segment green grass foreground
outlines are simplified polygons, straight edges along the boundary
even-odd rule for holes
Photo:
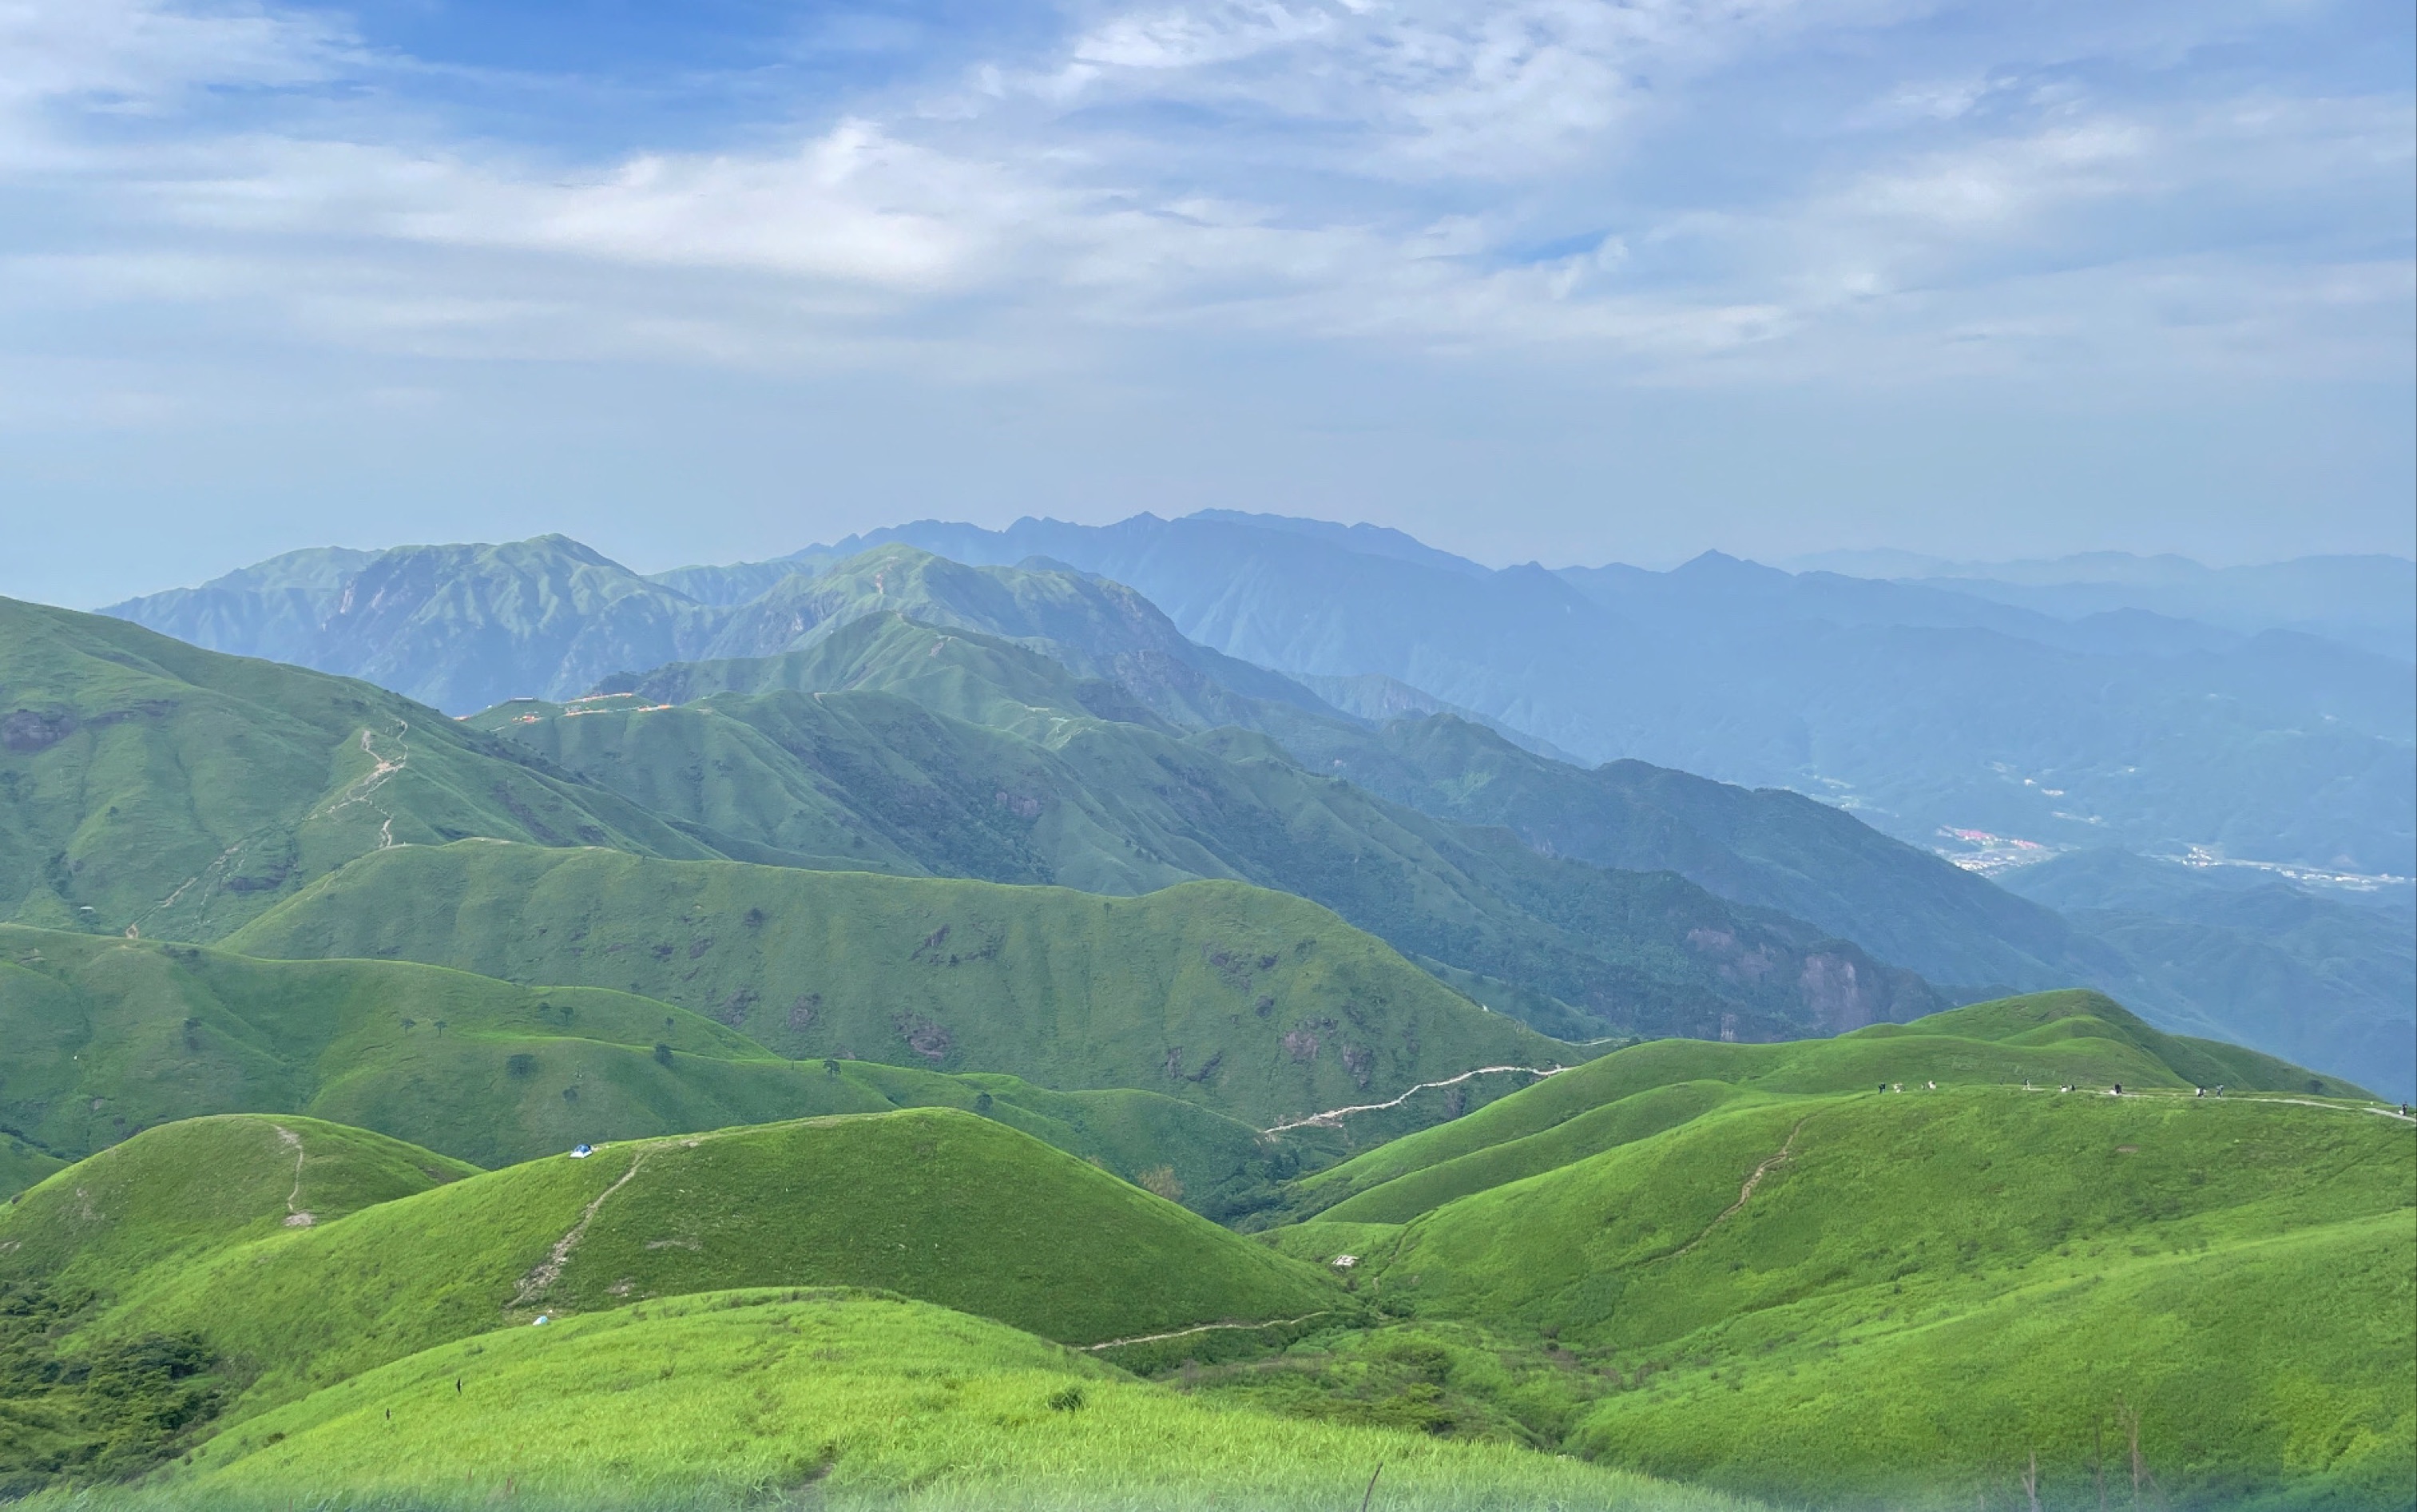
[[[1500,1445],[1454,1443],[1414,1433],[1305,1422],[1186,1398],[1003,1326],[901,1299],[859,1293],[756,1291],[699,1295],[551,1324],[493,1333],[416,1354],[240,1425],[135,1494],[37,1497],[25,1511],[92,1507],[440,1507],[519,1504],[541,1507],[874,1506],[936,1512],[980,1508],[1356,1508],[1381,1463],[1373,1507],[1490,1512],[1522,1509],[1726,1509],[1741,1504],[1727,1497]]]
[[[1972,1088],[1758,1100],[1439,1207],[1403,1227],[1311,1223],[1287,1246],[1309,1260],[1339,1242],[1358,1246],[1360,1287],[1390,1312],[1490,1333],[1518,1355],[1559,1360],[1528,1420],[1554,1447],[1748,1494],[1858,1505],[2019,1504],[2019,1478],[2036,1453],[2045,1504],[2080,1506],[2118,1459],[2128,1496],[2134,1426],[2147,1488],[2181,1504],[2405,1505],[2417,1473],[2417,1140],[2405,1123],[2349,1105]],[[1446,1359],[1433,1380],[1514,1411],[1534,1380],[1488,1387]],[[1232,1384],[1246,1397],[1289,1388],[1244,1376]]]

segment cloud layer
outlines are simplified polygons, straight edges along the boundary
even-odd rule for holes
[[[753,92],[713,145],[597,150],[537,78],[496,80],[533,100],[524,141],[464,130],[424,83],[435,69],[310,9],[176,8],[163,0],[17,0],[0,9],[0,167],[20,210],[8,252],[96,300],[236,298],[307,339],[572,357],[608,351],[768,362],[857,359],[886,344],[929,353],[939,320],[970,344],[1009,344],[1035,318],[1109,341],[1118,329],[1202,324],[1279,339],[1392,343],[1420,348],[1574,347],[1649,381],[1715,382],[1731,374],[1919,381],[1941,372],[2105,362],[2134,369],[2233,360],[2328,375],[2380,372],[2407,357],[2412,111],[2408,90],[2193,67],[2194,54],[2311,22],[2307,8],[2172,7],[2145,36],[2105,35],[2086,8],[2034,8],[2026,37],[1990,35],[1956,8],[1898,0],[1288,0],[1078,8],[1021,50],[789,101]]]
[[[1996,385],[2045,411],[2117,409],[2148,394],[2408,384],[2416,332],[2409,16],[2385,0],[1075,0],[963,11],[834,5],[750,32],[608,33],[574,4],[336,8],[210,0],[0,0],[0,435],[207,423],[308,405],[329,364],[356,374],[357,424],[447,389],[441,372],[567,365],[1031,393],[1111,381],[1248,407],[1221,368],[1340,372],[1317,424],[1346,424],[1354,390],[1475,383],[1498,398],[1506,435],[1570,388],[1693,394],[1864,393],[1878,406],[1955,384]],[[524,33],[605,38],[581,49],[481,49],[509,13]],[[2406,434],[2369,432],[2363,443],[2394,477]]]

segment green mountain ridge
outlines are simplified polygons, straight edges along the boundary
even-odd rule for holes
[[[2349,1067],[2382,1091],[2405,1099],[2417,1094],[2417,1038],[2409,1020],[2417,998],[2417,922],[2404,883],[2397,899],[2314,892],[2247,868],[2200,867],[2104,849],[2072,852],[2007,875],[2008,890],[2054,907],[2129,956],[2142,979],[2140,999],[2184,999],[2203,1005],[2205,1017],[2238,1033],[2254,1025],[2263,1047],[2315,1063]]]
[[[612,793],[543,771],[524,752],[375,687],[297,668],[209,652],[118,620],[0,600],[0,915],[36,925],[207,939],[233,930],[287,889],[383,846],[479,834],[545,844],[608,844],[640,853],[702,858],[715,853]]]
[[[1749,1046],[1666,1040],[1614,1052],[1445,1125],[1408,1134],[1297,1183],[1300,1209],[1340,1221],[1403,1222],[1459,1196],[1554,1168],[1735,1105],[1801,1095],[1841,1093],[1908,1082],[1992,1086],[2186,1088],[2370,1098],[2365,1090],[2233,1045],[2167,1034],[2095,991],[2069,990],[1999,1000],[1931,1016],[1913,1024],[1876,1026],[1827,1040]]]
[[[1318,901],[1405,952],[1524,990],[1500,995],[1539,1028],[1565,1038],[1674,1032],[1765,1038],[1916,1016],[1944,1003],[1922,983],[1833,937],[1776,914],[1727,905],[1672,875],[1612,871],[1539,855],[1502,831],[1445,824],[1299,764],[1262,736],[1229,728],[1188,738],[1155,719],[1102,711],[1101,686],[1010,642],[887,615],[859,618],[810,650],[768,659],[661,668],[628,692],[561,706],[515,702],[471,721],[655,810],[729,852],[793,862],[831,857],[871,867],[1131,893],[1191,878],[1235,878]]]
[[[1270,1146],[1251,1125],[1163,1093],[1125,1089],[1053,1092],[1004,1074],[945,1075],[923,1067],[783,1059],[730,1029],[667,1003],[599,988],[524,987],[441,968],[386,960],[267,961],[220,951],[0,926],[0,1041],[11,1048],[0,1070],[0,1126],[33,1160],[0,1193],[19,1192],[58,1167],[159,1125],[205,1115],[255,1112],[332,1118],[489,1167],[558,1152],[576,1144],[807,1116],[938,1106],[980,1112],[1222,1219],[1272,1204],[1276,1180],[1330,1156],[1315,1135]]]
[[[273,958],[411,959],[515,983],[604,986],[676,1004],[721,1022],[788,1060],[860,1059],[931,1069],[1003,1071],[1049,1087],[1148,1089],[1263,1126],[1491,1064],[1545,1066],[1581,1054],[1471,1002],[1313,903],[1233,883],[1198,882],[1127,899],[1041,888],[733,864],[666,863],[613,852],[465,842],[440,848],[395,847],[310,888],[227,941],[229,948]]]
[[[2409,1344],[2417,1138],[2297,1066],[2164,1033],[2093,993],[2021,997],[1826,1040],[1770,1046],[1657,1042],[1612,1053],[1300,1183],[1357,1184],[1361,1201],[1440,1175],[1460,1184],[1396,1221],[1340,1221],[1344,1208],[1243,1240],[997,1123],[948,1108],[822,1119],[623,1143],[471,1176],[376,1137],[277,1117],[167,1124],[49,1180],[0,1214],[0,1288],[77,1291],[42,1358],[190,1360],[136,1399],[190,1403],[200,1415],[111,1440],[92,1469],[180,1459],[153,1476],[160,1495],[358,1492],[600,1497],[599,1455],[618,1489],[768,1497],[812,1480],[832,1498],[954,1485],[952,1506],[1182,1502],[1208,1489],[1258,1506],[1323,1482],[1297,1445],[1358,1445],[1360,1495],[1376,1446],[1416,1443],[1405,1504],[1513,1506],[1539,1497],[1769,1495],[1782,1503],[1931,1508],[2022,1499],[2028,1473],[2045,1509],[2083,1508],[2138,1464],[2144,1500],[2267,1507],[2386,1504],[2417,1471],[2417,1353]],[[0,1469],[125,1421],[56,1386],[0,1409]],[[137,1189],[176,1191],[183,1209],[111,1227]],[[1503,1440],[1689,1482],[1617,1481]],[[1093,1408],[1113,1412],[1128,1448],[1063,1434]],[[1000,1324],[1080,1345],[1173,1332],[1174,1338],[1067,1354]],[[2018,1078],[2045,1070],[2089,1084],[2077,1093]],[[1282,1467],[1267,1496],[1246,1489],[1251,1465]],[[1176,1449],[1213,1420],[1224,1450]],[[2193,1077],[2228,1077],[2225,1099],[2193,1097]],[[1024,1362],[1012,1390],[984,1374],[1004,1358]]]

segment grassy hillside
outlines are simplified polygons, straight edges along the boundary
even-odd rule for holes
[[[1191,740],[1101,681],[1084,682],[1026,645],[883,615],[854,620],[811,650],[751,663],[667,667],[636,681],[635,691],[561,706],[511,704],[475,722],[667,817],[724,852],[763,861],[1061,884],[1123,895],[1193,878],[1242,879],[1313,899],[1406,953],[1511,985],[1502,1005],[1546,1031],[1578,1039],[1629,1031],[1775,1038],[1912,1016],[1946,1002],[1918,980],[1799,920],[1729,905],[1674,875],[1613,872],[1541,854],[1505,832],[1445,823],[1298,763],[1266,737],[1230,728]],[[1273,703],[1316,747],[1370,739],[1359,725]]]
[[[1350,1308],[1345,1294],[1315,1267],[1286,1260],[998,1123],[951,1109],[820,1119],[604,1147],[586,1161],[558,1156],[480,1175],[312,1228],[288,1230],[147,1281],[88,1326],[95,1338],[144,1334],[194,1336],[250,1378],[238,1417],[430,1346],[519,1321],[642,1304],[652,1298],[743,1285],[874,1285],[978,1313],[1065,1342],[1087,1345],[1224,1321],[1257,1324]]]
[[[885,609],[832,629],[798,649],[777,654],[673,664],[604,682],[602,693],[632,695],[646,703],[677,706],[725,694],[885,692],[904,697],[937,714],[1034,738],[1045,736],[1054,719],[1080,713],[1173,729],[1116,681],[1083,676],[1026,645],[963,627],[928,624]],[[484,723],[500,710],[476,716]]]
[[[937,1106],[976,1109],[1221,1218],[1272,1203],[1275,1183],[1317,1147],[1273,1149],[1248,1125],[1162,1093],[1117,1090],[1055,1092],[1003,1075],[960,1076],[859,1061],[789,1061],[724,1026],[655,1000],[592,988],[527,988],[455,970],[388,961],[267,961],[209,949],[0,927],[0,1114],[29,1185],[61,1163],[169,1121],[239,1110],[314,1114],[380,1131],[489,1167],[561,1151],[581,1140],[620,1139],[810,1115]]]
[[[647,853],[697,857],[714,853],[615,795],[542,772],[521,749],[464,728],[423,706],[346,679],[201,650],[117,619],[0,600],[0,917],[44,926],[176,939],[215,939],[312,878],[380,846],[482,834],[548,845],[600,844]]]
[[[664,863],[607,851],[467,844],[388,849],[312,889],[238,938],[237,948],[281,957],[403,957],[525,983],[579,983],[646,994],[713,1016],[785,1057],[872,1060],[934,1069],[983,1068],[1065,1090],[1119,1087],[1158,1091],[1261,1125],[1393,1093],[1485,1064],[1546,1065],[1573,1052],[1452,993],[1383,946],[1300,899],[1233,884],[1195,884],[1126,900],[1064,891],[737,865]]]
[[[290,1229],[305,1228],[475,1174],[477,1168],[385,1136],[307,1118],[236,1114],[199,1119],[144,1132],[18,1195],[0,1214],[0,1282],[30,1281],[84,1291],[115,1292],[144,1273]]]
[[[2118,1411],[2140,1413],[2144,1462],[2176,1498],[2326,1488],[2350,1502],[2417,1471],[2417,1352],[2409,1349],[2411,1248],[2417,1245],[2417,1146],[2404,1123],[2352,1108],[2170,1094],[2115,1097],[1970,1088],[1793,1098],[1725,1110],[1535,1177],[1464,1198],[1412,1222],[1376,1254],[1369,1279],[1397,1309],[1472,1321],[1574,1350],[1609,1388],[1574,1428],[1572,1443],[1660,1471],[1794,1496],[2004,1496],[2033,1448],[2060,1501],[2071,1504]],[[1758,1425],[1752,1436],[1710,1431],[1710,1406]]]
[[[63,1478],[135,1474],[206,1431],[229,1395],[229,1383],[213,1351],[191,1333],[140,1330],[79,1340],[74,1334],[126,1291],[251,1241],[297,1230],[464,1177],[472,1168],[380,1136],[305,1119],[231,1116],[192,1122],[145,1135],[55,1175],[0,1207],[0,1499]]]
[[[1413,1433],[1313,1424],[1208,1405],[1131,1380],[1027,1335],[923,1304],[847,1292],[746,1291],[709,1294],[482,1337],[418,1353],[255,1419],[204,1448],[157,1492],[180,1505],[312,1497],[331,1488],[435,1507],[504,1496],[545,1505],[748,1503],[803,1493],[816,1505],[949,1508],[1249,1507],[1318,1509],[1358,1505],[1381,1463],[1375,1504],[1403,1509],[1708,1509],[1737,1504],[1718,1496],[1507,1448],[1446,1443]]]
[[[2166,1034],[2098,993],[2074,990],[2025,996],[1934,1015],[1908,1025],[1882,1025],[1828,1040],[1756,1046],[1663,1040],[1623,1049],[1561,1074],[1450,1123],[1409,1134],[1299,1183],[1295,1208],[1338,1221],[1402,1221],[1462,1196],[1547,1170],[1677,1125],[1716,1108],[1787,1095],[1867,1090],[1881,1085],[2002,1086],[2173,1088],[2211,1087],[2362,1097],[2364,1091],[2235,1046]]]
[[[871,690],[822,695],[782,690],[663,708],[634,695],[603,695],[570,707],[515,702],[478,718],[559,768],[578,772],[676,822],[732,856],[773,863],[1074,886],[1093,892],[1130,895],[1204,876],[1238,875],[1199,849],[1133,822],[1134,793],[1098,794],[1048,748],[1017,735],[935,713],[905,698]]]

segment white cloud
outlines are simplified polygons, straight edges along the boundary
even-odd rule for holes
[[[935,360],[958,373],[1046,366],[1132,328],[1211,331],[1242,339],[1575,351],[1645,380],[1695,383],[1768,377],[1914,382],[1938,372],[2233,361],[2334,372],[2379,360],[2372,333],[2404,326],[2409,100],[2256,91],[2128,98],[1985,55],[1876,86],[1786,98],[1803,128],[1756,122],[1800,50],[1876,36],[1922,13],[1886,0],[1380,0],[1168,4],[1100,12],[1042,51],[975,69],[971,90],[844,101],[841,117],[782,133],[758,124],[719,150],[642,150],[605,158],[449,134],[314,86],[381,64],[338,27],[309,12],[179,9],[160,0],[0,1],[1,182],[47,186],[13,237],[14,267],[85,301],[216,302],[311,342],[456,355],[661,357],[700,362]],[[309,109],[233,108],[226,93],[286,91]],[[1655,154],[1701,154],[1700,188]],[[2360,220],[2382,222],[2333,251],[2325,237]]]

